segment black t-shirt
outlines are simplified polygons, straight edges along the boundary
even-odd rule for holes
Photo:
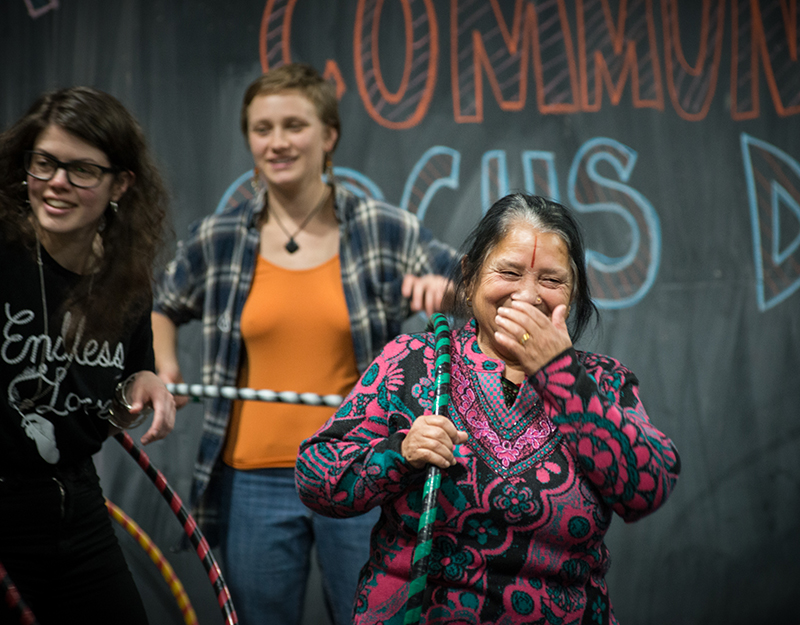
[[[49,321],[48,336],[44,332],[44,308],[40,275],[35,255],[21,245],[7,243],[0,234],[0,475],[9,474],[47,473],[54,465],[69,467],[78,465],[99,450],[108,433],[108,412],[117,383],[136,371],[154,368],[150,314],[143,314],[137,322],[128,327],[120,341],[98,341],[83,335],[66,352],[61,336],[64,323],[76,324],[79,320],[60,312],[67,289],[82,277],[63,268],[42,249],[44,288]]]

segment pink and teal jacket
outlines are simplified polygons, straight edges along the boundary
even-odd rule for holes
[[[568,349],[523,383],[512,407],[506,407],[500,380],[505,364],[484,355],[478,348],[473,321],[453,335],[450,417],[459,429],[469,432],[469,440],[456,448],[457,465],[443,471],[428,577],[428,595],[422,617],[423,624],[616,624],[604,579],[611,561],[603,540],[614,512],[630,523],[660,508],[676,484],[681,462],[672,441],[652,426],[640,401],[636,376],[613,358]],[[303,503],[319,513],[337,517],[353,516],[380,505],[383,512],[371,536],[371,558],[362,570],[354,612],[355,625],[402,624],[422,498],[424,472],[407,465],[400,452],[401,443],[416,416],[432,412],[434,344],[433,334],[401,335],[385,347],[332,418],[314,436],[302,443],[295,476]]]

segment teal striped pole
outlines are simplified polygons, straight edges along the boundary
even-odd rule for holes
[[[423,499],[416,544],[413,555],[408,598],[403,625],[415,625],[419,623],[422,611],[432,544],[432,533],[437,510],[437,497],[441,480],[441,470],[433,465],[428,465],[423,494]],[[446,417],[450,390],[450,332],[447,318],[439,312],[431,316],[429,328],[432,324],[435,337],[435,388],[433,414]]]

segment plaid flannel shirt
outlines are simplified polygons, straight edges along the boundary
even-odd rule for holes
[[[335,210],[340,230],[340,259],[342,283],[349,313],[354,350],[359,371],[363,372],[388,341],[400,334],[402,323],[410,314],[408,301],[400,294],[404,275],[448,274],[457,259],[456,251],[435,239],[414,215],[382,202],[357,196],[339,184],[335,190]],[[178,326],[195,319],[201,320],[203,327],[203,383],[222,386],[237,384],[242,348],[240,324],[241,313],[252,283],[259,247],[258,217],[263,203],[253,199],[192,224],[188,238],[180,243],[174,257],[156,284],[154,311],[166,315]],[[206,402],[202,436],[194,473],[190,499],[195,516],[212,545],[217,543],[220,459],[232,404],[231,400],[219,397]]]

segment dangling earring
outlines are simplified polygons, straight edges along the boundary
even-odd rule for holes
[[[114,214],[118,214],[119,206],[117,202],[112,200],[112,201],[108,202],[110,207],[114,213]]]
[[[257,166],[253,168],[253,176],[251,180],[251,186],[255,194],[258,194],[260,190],[260,172]]]
[[[472,306],[472,298],[467,296],[466,301],[467,306],[471,308]]]
[[[334,179],[333,164],[332,158],[330,153],[326,153],[325,155],[324,174],[326,178],[328,183],[333,183]]]

